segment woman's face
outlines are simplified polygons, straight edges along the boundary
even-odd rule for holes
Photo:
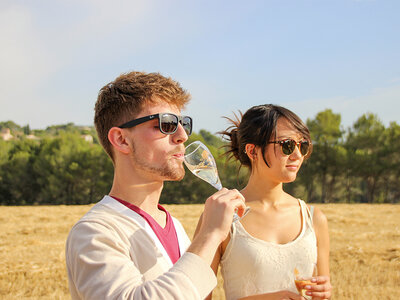
[[[294,151],[289,155],[287,155],[282,152],[282,148],[280,144],[269,143],[266,147],[265,152],[265,158],[269,165],[269,167],[267,166],[262,158],[262,150],[257,146],[257,169],[260,171],[263,178],[270,180],[276,183],[286,183],[294,181],[303,162],[304,158],[301,154],[298,146],[296,146]],[[276,129],[276,138],[271,138],[270,142],[275,141],[281,141],[287,139],[292,139],[297,142],[303,141],[304,138],[300,132],[296,130],[290,122],[285,118],[282,117],[278,119]]]

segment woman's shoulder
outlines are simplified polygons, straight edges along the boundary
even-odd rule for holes
[[[319,233],[317,232],[323,232],[328,230],[328,220],[327,218],[320,208],[313,206],[313,222],[314,228],[317,234]],[[310,210],[312,205],[307,204]]]
[[[327,223],[327,218],[323,212],[322,211],[322,210],[315,206],[311,205],[307,204],[307,205],[311,210],[311,206],[313,207],[313,211],[314,211],[313,215],[313,219],[314,223],[322,224]]]

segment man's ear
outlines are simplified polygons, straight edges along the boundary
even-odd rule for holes
[[[124,154],[128,154],[130,151],[130,149],[128,141],[127,141],[125,133],[123,129],[117,127],[113,127],[109,130],[108,135],[108,139],[116,151],[118,151]]]

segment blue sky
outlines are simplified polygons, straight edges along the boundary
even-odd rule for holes
[[[31,128],[44,128],[51,125],[73,122],[79,125],[92,125],[94,105],[99,89],[121,73],[135,70],[161,73],[177,80],[192,94],[192,100],[185,113],[194,117],[196,131],[204,128],[214,133],[226,127],[228,123],[220,116],[232,116],[232,111],[245,110],[254,105],[272,103],[290,108],[305,120],[328,108],[342,115],[343,128],[350,126],[363,114],[369,112],[376,113],[386,126],[391,121],[400,122],[400,1],[370,0],[339,0],[213,1],[142,1],[68,0],[36,1],[0,0],[0,121],[12,120],[21,125],[29,124]]]

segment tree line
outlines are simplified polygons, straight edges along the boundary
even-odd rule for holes
[[[99,143],[93,127],[76,126],[72,123],[49,127],[45,130],[31,130],[28,125],[21,127],[13,122],[0,122],[0,129],[9,128],[14,138],[7,141],[0,139],[0,205],[28,205],[87,204],[99,201],[110,189],[113,177],[113,165]],[[400,125],[393,121],[386,127],[375,114],[363,114],[350,128],[342,129],[341,116],[328,109],[317,114],[315,118],[306,121],[310,131],[314,149],[312,155],[303,165],[295,182],[284,185],[284,189],[293,195],[310,202],[334,203],[338,202],[355,203],[400,203]],[[221,181],[225,187],[241,189],[245,186],[249,171],[234,161],[228,161],[223,154],[225,142],[218,136],[204,130],[191,134],[187,143],[198,139],[209,147],[216,160]],[[216,190],[187,171],[185,178],[179,182],[165,182],[160,202],[171,204],[202,203]],[[94,140],[86,140],[86,136],[91,136]]]

